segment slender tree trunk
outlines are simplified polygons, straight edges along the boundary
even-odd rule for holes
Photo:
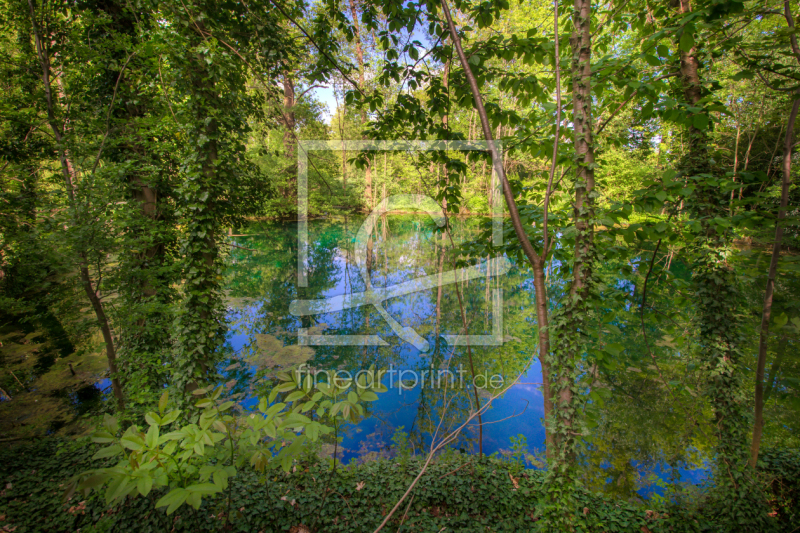
[[[355,38],[356,53],[359,70],[358,88],[363,91],[365,87],[365,66],[363,50],[363,45],[358,15],[357,0],[351,0],[349,1],[355,32]],[[365,199],[368,203],[368,207],[371,211],[374,203],[372,187],[372,161],[368,155],[365,173]],[[362,108],[361,113],[361,121],[362,127],[366,126],[368,119],[366,110]]]
[[[291,73],[287,68],[283,75],[283,89],[284,93],[283,108],[283,120],[285,129],[283,137],[284,148],[287,155],[290,160],[294,158],[295,145],[294,130],[296,125],[296,121],[294,109],[295,101],[295,91],[294,82],[292,78]]]
[[[791,161],[794,136],[794,127],[800,104],[800,98],[794,100],[787,124],[784,146],[783,163],[783,177],[781,191],[781,199],[776,222],[775,236],[763,304],[755,385],[755,416],[750,458],[750,464],[754,469],[758,458],[763,426],[764,387],[764,374],[766,362],[769,333],[769,324],[773,299],[774,288],[784,228],[782,224],[786,216],[791,178]]]
[[[28,0],[36,50],[42,72],[42,78],[45,94],[47,114],[47,120],[57,144],[62,173],[71,209],[74,209],[76,202],[75,196],[76,174],[75,166],[68,156],[64,138],[62,134],[64,125],[59,123],[56,117],[51,80],[51,67],[49,53],[40,31],[36,12],[32,0]],[[112,382],[112,388],[120,410],[124,410],[125,406],[124,397],[116,366],[116,353],[114,341],[109,322],[104,310],[103,302],[96,293],[87,264],[86,253],[80,249],[79,254],[81,260],[80,271],[81,283],[91,304],[102,333],[106,347],[106,355]]]
[[[533,268],[535,277],[540,278],[535,284],[537,294],[537,314],[540,342],[539,347],[540,359],[543,369],[543,374],[548,370],[544,368],[549,364],[548,352],[549,348],[549,331],[547,327],[547,318],[546,291],[543,272],[546,256],[539,256],[533,247],[522,225],[517,206],[503,167],[501,154],[494,143],[490,124],[481,93],[466,56],[461,45],[461,41],[451,16],[447,0],[441,0],[442,9],[448,24],[450,36],[456,49],[460,64],[467,78],[474,101],[475,110],[480,120],[484,138],[488,142],[494,171],[500,181],[514,231],[526,257]],[[545,388],[545,410],[549,410],[550,392]],[[538,305],[539,300],[544,305]]]
[[[283,196],[292,203],[295,201],[297,192],[297,180],[295,162],[295,154],[296,142],[295,131],[296,121],[294,108],[295,104],[295,87],[290,68],[285,64],[285,70],[282,75],[283,93],[283,108],[282,112],[284,131],[282,140],[286,156],[290,163],[288,167],[286,184],[283,190]]]

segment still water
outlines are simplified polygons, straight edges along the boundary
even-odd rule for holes
[[[448,273],[465,264],[462,244],[482,238],[480,219],[452,220],[452,241],[423,215],[389,215],[379,219],[364,246],[361,266],[357,260],[357,233],[365,217],[311,220],[308,225],[307,287],[298,287],[298,225],[294,223],[259,223],[240,230],[231,240],[234,246],[226,283],[231,327],[228,344],[245,366],[229,372],[247,396],[244,406],[253,406],[276,368],[304,368],[355,373],[370,366],[397,371],[382,380],[390,389],[370,404],[364,420],[345,429],[341,450],[343,460],[395,455],[400,447],[424,455],[436,430],[441,434],[460,425],[475,407],[470,360],[479,377],[477,392],[482,405],[492,395],[492,384],[516,382],[483,416],[483,453],[515,456],[530,466],[541,465],[544,446],[542,379],[537,354],[537,338],[532,277],[527,268],[511,259],[506,273],[498,261],[487,267],[485,257],[471,259],[479,265],[457,283],[427,285],[416,292],[394,293],[378,307],[372,304],[332,310],[331,302],[353,301],[370,286],[374,291],[412,284],[417,280],[448,279]],[[641,291],[642,251],[632,250],[602,264],[603,298],[609,309],[599,309],[594,347],[603,363],[585,366],[588,426],[584,456],[586,483],[593,487],[623,494],[662,494],[665,482],[700,482],[708,476],[705,466],[712,443],[709,409],[697,394],[698,386],[687,358],[692,346],[679,333],[686,330],[687,302],[680,299],[691,275],[678,259],[661,262],[660,275],[651,281],[647,303],[656,310],[646,315],[649,344],[644,347],[636,291]],[[548,267],[548,289],[552,308],[556,307],[564,286],[557,259]],[[471,425],[452,446],[465,453],[478,452],[478,424]],[[336,336],[379,336],[381,345],[337,345]],[[297,316],[289,311],[293,300],[306,300],[320,314]],[[439,383],[429,378],[445,368],[453,372],[456,381],[446,385],[448,373]],[[471,350],[462,345],[465,319]],[[402,338],[396,330],[402,327],[413,329]],[[684,386],[689,391],[676,395],[675,389]]]

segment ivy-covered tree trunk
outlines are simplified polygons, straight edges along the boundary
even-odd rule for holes
[[[592,114],[591,75],[592,40],[591,27],[592,8],[590,0],[575,0],[573,7],[573,30],[570,41],[572,55],[570,69],[572,83],[573,129],[574,154],[576,171],[574,190],[573,221],[575,229],[575,239],[571,286],[561,306],[552,316],[553,344],[551,352],[550,377],[553,406],[550,428],[554,435],[554,452],[549,457],[549,478],[554,487],[545,515],[550,527],[570,531],[574,529],[573,507],[576,484],[576,442],[583,431],[582,418],[583,395],[578,389],[580,362],[586,350],[586,338],[591,310],[589,303],[595,291],[594,269],[595,265],[594,231],[595,167]]]
[[[705,390],[714,412],[716,437],[715,494],[717,518],[720,522],[740,531],[761,531],[766,527],[763,498],[747,468],[749,420],[746,398],[742,388],[741,346],[744,341],[741,319],[741,297],[736,273],[727,260],[731,232],[717,222],[727,214],[727,199],[713,174],[723,172],[712,166],[709,150],[711,121],[705,109],[687,115],[688,144],[678,166],[680,172],[696,185],[695,193],[686,200],[688,215],[698,221],[700,229],[693,245],[695,258],[693,280],[697,310],[697,340],[706,375]],[[680,62],[679,73],[680,87],[684,101],[694,108],[702,107],[704,97],[702,51],[697,39],[689,33],[695,28],[687,23],[677,34]],[[684,19],[693,12],[690,0],[677,0],[672,3],[678,17]]]
[[[227,176],[220,176],[219,142],[221,135],[218,125],[218,116],[230,106],[217,88],[218,78],[224,71],[218,51],[210,48],[203,23],[197,21],[197,15],[193,14],[194,24],[189,24],[185,34],[187,47],[180,57],[185,91],[187,97],[184,128],[188,147],[182,170],[182,181],[178,193],[181,206],[178,213],[185,226],[181,244],[183,267],[183,304],[178,317],[178,351],[173,383],[188,392],[204,385],[214,375],[214,366],[224,339],[224,309],[220,284],[222,266],[218,242],[222,235],[220,198]]]
[[[123,209],[122,235],[123,245],[120,251],[120,267],[117,273],[118,294],[125,314],[114,321],[117,325],[120,369],[127,377],[126,392],[132,401],[146,401],[147,394],[160,389],[165,381],[163,361],[168,360],[172,342],[171,327],[173,323],[173,261],[167,257],[167,247],[174,243],[168,179],[173,161],[168,150],[155,136],[167,137],[165,124],[173,124],[157,90],[147,87],[154,76],[164,80],[159,70],[153,71],[150,63],[132,55],[133,49],[119,50],[110,43],[127,42],[135,49],[142,38],[139,25],[148,23],[148,13],[133,14],[125,4],[112,1],[100,5],[98,9],[107,15],[108,24],[95,26],[87,37],[107,45],[111,51],[102,87],[106,93],[102,95],[115,104],[108,114],[114,123],[104,149],[105,159],[119,167],[120,184],[128,201]],[[149,118],[159,115],[165,116],[154,135]]]

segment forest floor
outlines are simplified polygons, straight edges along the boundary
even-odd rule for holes
[[[199,510],[183,505],[170,515],[153,507],[166,490],[156,488],[146,497],[125,498],[109,505],[102,489],[88,494],[77,493],[65,501],[65,492],[71,476],[95,468],[113,465],[116,459],[91,459],[98,448],[84,437],[76,439],[48,438],[0,450],[0,531],[29,532],[132,532],[139,533],[236,531],[243,532],[373,532],[400,500],[424,464],[424,457],[397,457],[340,465],[333,474],[328,463],[312,458],[300,458],[290,472],[268,471],[266,476],[243,466],[229,484],[230,490],[212,497],[204,497]],[[435,458],[408,497],[398,507],[383,532],[538,532],[537,524],[548,497],[546,471],[526,469],[516,460],[448,452]],[[578,531],[604,533],[720,532],[713,514],[699,488],[689,488],[683,496],[661,501],[627,500],[579,490],[572,512]],[[770,494],[774,531],[789,533],[795,528],[798,508],[796,496],[798,455],[778,454],[795,467],[789,472],[761,471],[783,486],[787,482],[792,486]]]

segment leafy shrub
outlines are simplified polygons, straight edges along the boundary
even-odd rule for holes
[[[299,372],[283,373],[278,376],[281,381],[267,398],[260,399],[257,413],[234,414],[236,403],[222,398],[223,387],[195,390],[192,394],[201,397],[194,406],[201,410],[196,422],[186,423],[171,431],[163,431],[177,422],[181,414],[179,409],[168,410],[168,392],[163,393],[158,406],[159,412],[150,412],[145,417],[149,427],[146,431],[134,424],[120,435],[116,418],[105,415],[102,428],[92,435],[93,442],[106,445],[94,455],[94,459],[119,459],[115,465],[81,473],[73,477],[68,486],[67,498],[77,490],[84,493],[104,487],[106,504],[112,504],[128,496],[148,496],[154,488],[168,491],[155,504],[156,508],[165,507],[169,515],[185,503],[198,510],[203,498],[227,491],[230,503],[230,481],[248,462],[260,474],[280,466],[287,473],[308,442],[314,443],[346,421],[356,422],[364,413],[362,402],[373,401],[378,398],[373,390],[387,390],[373,374],[362,374],[351,391],[352,380],[334,379],[330,383],[318,382],[308,374],[303,378]],[[280,393],[287,393],[283,402],[273,403]],[[229,504],[225,514],[227,521],[232,512]],[[316,420],[303,413],[312,413]]]

